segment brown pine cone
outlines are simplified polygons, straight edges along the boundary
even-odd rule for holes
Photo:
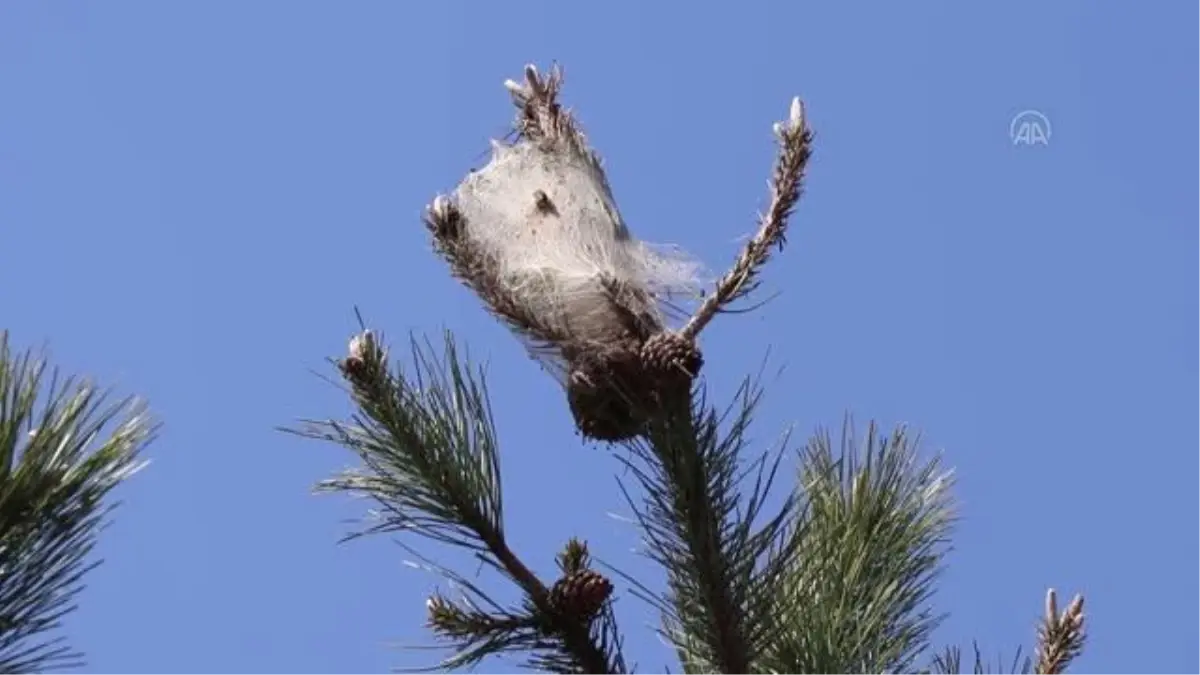
[[[676,379],[676,376],[689,382],[697,375],[703,363],[703,358],[695,342],[671,331],[664,331],[651,336],[641,347],[641,357],[646,367],[662,377],[672,380]]]
[[[555,610],[572,617],[588,619],[598,613],[611,595],[613,588],[612,583],[602,575],[592,570],[587,569],[565,575],[555,583],[550,592],[550,601]]]

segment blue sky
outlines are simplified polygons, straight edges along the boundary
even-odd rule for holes
[[[392,336],[451,328],[488,362],[500,427],[512,546],[548,576],[556,549],[571,535],[588,536],[597,554],[636,573],[650,570],[630,552],[637,533],[608,514],[623,511],[610,456],[575,440],[560,392],[430,253],[418,213],[436,192],[450,189],[511,119],[503,82],[530,61],[566,66],[566,96],[606,159],[623,213],[642,239],[683,244],[717,270],[730,260],[762,204],[773,151],[770,129],[798,93],[819,136],[807,193],[764,289],[781,295],[756,315],[723,317],[705,333],[706,375],[719,395],[764,359],[787,369],[772,384],[754,436],[766,445],[789,423],[805,434],[853,410],[859,421],[910,422],[958,471],[962,521],[937,604],[951,614],[938,639],[1007,653],[1031,642],[1045,587],[1088,594],[1092,641],[1076,671],[1195,672],[1197,663],[1197,182],[1197,6],[1187,2],[815,3],[609,3],[257,2],[0,3],[0,322],[21,346],[48,341],[57,363],[148,398],[165,424],[151,467],[123,490],[125,506],[100,547],[108,562],[95,573],[68,630],[96,672],[360,672],[431,663],[436,654],[395,648],[427,642],[422,601],[439,580],[403,566],[404,552],[386,539],[335,545],[362,504],[309,494],[311,484],[351,461],[348,453],[274,432],[297,417],[345,413],[341,394],[314,375],[354,329],[353,305]],[[650,613],[627,593],[619,600],[631,658],[650,671],[671,660],[649,629]],[[1015,146],[1008,137],[1012,116],[1033,108],[1053,124],[1048,145]]]

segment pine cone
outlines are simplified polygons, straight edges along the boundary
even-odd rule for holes
[[[555,610],[569,616],[584,619],[589,619],[599,612],[613,591],[613,584],[602,575],[592,570],[582,570],[564,576],[555,583],[550,592],[550,601]]]
[[[661,377],[670,380],[690,382],[698,373],[703,363],[703,358],[695,342],[673,332],[665,331],[651,336],[641,347],[641,358],[646,368]]]

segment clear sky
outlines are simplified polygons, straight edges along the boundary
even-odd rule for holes
[[[98,672],[361,672],[432,663],[437,654],[396,648],[429,642],[422,601],[439,580],[403,566],[404,551],[385,539],[336,545],[364,504],[310,494],[311,484],[350,462],[350,454],[272,430],[301,416],[340,415],[348,409],[339,392],[312,373],[345,348],[355,305],[392,336],[452,328],[490,368],[503,449],[509,529],[517,552],[549,576],[554,553],[571,534],[589,537],[596,554],[637,574],[649,566],[631,553],[637,533],[608,514],[623,511],[610,456],[575,440],[561,393],[431,254],[418,214],[436,192],[449,190],[504,130],[512,112],[501,83],[530,61],[565,65],[565,97],[606,159],[622,212],[642,239],[682,244],[718,271],[730,260],[764,202],[773,149],[770,130],[794,94],[806,99],[818,146],[786,253],[776,258],[763,290],[781,294],[759,314],[721,317],[704,335],[709,379],[719,396],[764,359],[785,369],[771,384],[754,436],[765,445],[791,422],[804,434],[853,410],[859,421],[910,422],[957,468],[963,520],[937,603],[952,615],[937,638],[967,646],[977,637],[990,655],[1031,643],[1046,586],[1087,593],[1092,640],[1076,671],[1197,671],[1197,578],[1197,5],[1188,2],[798,3],[169,2],[0,2],[0,321],[20,346],[48,342],[58,364],[147,397],[166,424],[149,468],[122,491],[125,502],[68,632]],[[618,600],[631,658],[650,671],[674,661],[649,630],[650,613],[627,593]],[[1013,145],[1009,122],[1023,110],[1038,110],[1052,125],[1047,145]]]

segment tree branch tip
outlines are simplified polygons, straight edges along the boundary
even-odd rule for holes
[[[435,218],[444,219],[448,217],[455,208],[453,202],[449,196],[442,194],[437,194],[427,208],[429,215]]]
[[[1068,607],[1067,612],[1068,615],[1082,615],[1085,600],[1083,594],[1076,594]]]
[[[799,128],[804,126],[805,118],[805,108],[800,98],[797,96],[792,98],[789,114],[789,122],[793,128]]]
[[[524,72],[525,77],[530,86],[536,93],[539,89],[540,81],[539,72],[535,64],[530,63],[525,65],[523,73]]]
[[[378,347],[378,340],[376,334],[370,329],[365,329],[350,338],[348,345],[348,354],[350,358],[367,359]]]
[[[791,99],[787,120],[774,123],[773,128],[774,134],[783,142],[793,142],[804,137],[808,130],[805,103],[797,96]]]
[[[1051,588],[1047,590],[1045,608],[1045,621],[1051,625],[1057,625],[1064,622],[1081,623],[1084,605],[1084,596],[1079,593],[1075,594],[1065,610],[1060,614],[1058,610],[1057,593],[1055,589]]]

